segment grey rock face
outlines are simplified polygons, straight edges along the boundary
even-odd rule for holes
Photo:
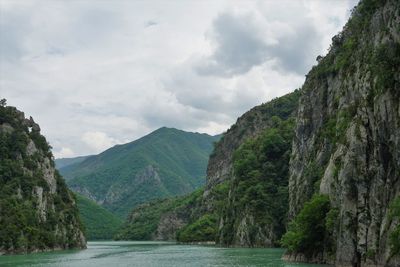
[[[155,240],[171,241],[176,240],[176,235],[177,231],[183,227],[188,223],[187,218],[182,218],[184,217],[180,216],[175,212],[168,212],[170,213],[163,214],[157,227],[156,233],[155,234],[153,238]]]
[[[329,195],[332,206],[339,208],[338,228],[335,234],[336,239],[334,261],[337,266],[398,266],[398,258],[390,257],[388,235],[399,222],[388,220],[388,207],[392,200],[400,194],[400,65],[393,66],[393,75],[388,83],[380,85],[379,72],[367,58],[371,55],[376,55],[384,46],[388,50],[384,52],[390,53],[390,48],[400,45],[399,30],[399,2],[392,0],[380,5],[369,21],[356,40],[358,46],[348,68],[341,67],[336,73],[331,73],[325,76],[315,75],[311,71],[303,87],[303,95],[300,100],[295,138],[293,143],[289,182],[290,204],[289,217],[294,218],[314,192],[315,179],[307,170],[311,163],[319,167],[322,173],[319,189],[320,193]],[[354,35],[347,25],[342,35],[342,43],[348,42]],[[333,49],[334,63],[338,64],[340,54]],[[330,261],[325,254],[323,261]]]

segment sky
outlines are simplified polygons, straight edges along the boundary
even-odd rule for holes
[[[265,0],[261,1],[201,0],[184,1],[72,0],[68,1],[48,0],[0,0],[0,98],[6,98],[8,105],[16,107],[35,119],[52,147],[55,158],[96,154],[116,144],[127,143],[163,126],[215,135],[224,132],[242,114],[253,107],[301,87],[307,73],[316,62],[316,57],[327,53],[332,37],[343,28],[357,0]]]

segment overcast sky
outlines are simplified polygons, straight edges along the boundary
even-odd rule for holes
[[[293,0],[247,1],[182,1],[138,1],[84,0],[56,1],[0,0],[0,98],[6,98],[9,105],[15,106],[39,123],[45,136],[53,147],[55,157],[69,157],[98,153],[116,144],[132,141],[162,126],[174,127],[185,130],[217,134],[223,132],[243,113],[252,107],[299,88],[304,81],[304,77],[319,55],[325,54],[330,44],[332,36],[341,30],[357,0],[330,0],[308,1]]]

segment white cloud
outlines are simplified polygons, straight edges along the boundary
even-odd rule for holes
[[[76,155],[92,154],[120,142],[131,141],[162,126],[177,127],[185,130],[218,133],[236,121],[237,116],[254,106],[299,87],[303,81],[306,69],[313,64],[316,56],[325,52],[329,45],[331,36],[338,32],[344,24],[356,0],[330,1],[232,1],[225,0],[193,1],[112,1],[59,1],[33,0],[16,1],[0,0],[0,96],[8,99],[8,103],[35,117],[58,156],[72,152]]]
[[[83,134],[82,139],[83,142],[93,149],[94,152],[97,153],[101,152],[106,149],[119,143],[121,143],[120,142],[113,138],[108,136],[105,132],[87,132]]]
[[[72,149],[71,149],[67,147],[62,147],[61,150],[57,151],[54,152],[54,156],[57,158],[67,158],[75,156],[75,154]]]

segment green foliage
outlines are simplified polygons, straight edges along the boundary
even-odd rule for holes
[[[326,226],[327,232],[332,234],[335,230],[337,226],[338,219],[339,213],[339,209],[335,208],[331,208],[329,212],[327,213],[326,220]]]
[[[181,229],[177,233],[177,240],[181,242],[188,242],[211,241],[215,241],[217,237],[219,219],[226,205],[226,199],[227,201],[230,185],[230,181],[226,181],[215,186],[210,190],[208,198],[212,200],[212,209],[207,211],[205,214],[204,211],[196,211],[190,216],[188,224]],[[201,203],[199,198],[196,206],[200,206]]]
[[[369,25],[372,17],[376,10],[383,5],[386,1],[376,0],[362,0],[359,4],[353,11],[351,17],[343,30],[352,34],[344,36],[344,32],[341,32],[332,38],[332,44],[327,55],[319,60],[319,64],[313,67],[308,76],[318,79],[337,74],[340,72],[348,74],[349,73],[354,73],[356,67],[356,63],[361,61],[364,65],[371,64],[371,56],[373,48],[369,47],[368,49],[360,49],[359,40],[365,40],[365,36],[363,34],[370,29]]]
[[[122,224],[122,220],[107,210],[97,204],[93,201],[86,198],[80,195],[76,195],[77,197],[77,203],[80,215],[83,223],[86,229],[86,236],[88,240],[111,240],[116,232]]]
[[[394,229],[390,234],[389,239],[390,237],[391,254],[394,255],[400,255],[400,204],[400,197],[396,197],[398,198],[395,198],[390,207],[390,218],[395,220],[398,222]]]
[[[43,176],[43,172],[40,165],[46,157],[52,162],[50,149],[44,137],[37,132],[33,135],[25,124],[23,114],[13,107],[9,107],[0,104],[0,251],[26,252],[36,249],[43,249],[57,247],[72,247],[76,245],[72,233],[78,231],[82,227],[79,220],[78,211],[73,202],[73,197],[63,182],[62,177],[56,172],[55,177],[57,184],[57,194],[50,194],[50,188]],[[36,192],[42,188],[42,198],[46,199],[44,212],[45,220],[39,216],[39,198]],[[27,145],[32,139],[38,151],[31,155],[27,155]],[[65,223],[74,227],[66,227],[66,237],[56,233],[56,228],[61,229]],[[51,206],[54,200],[54,212]]]
[[[177,240],[183,242],[193,242],[210,241],[214,241],[216,237],[217,230],[216,226],[217,220],[216,216],[212,214],[205,214],[193,223],[189,224],[182,229],[177,233]]]
[[[237,123],[233,124],[229,130],[222,136],[220,141],[217,144],[211,156],[211,158],[222,156],[228,151],[233,153],[246,139],[253,135],[256,127],[258,123],[268,124],[271,118],[275,116],[281,119],[285,120],[292,116],[297,107],[301,92],[298,88],[296,90],[281,97],[278,97],[266,103],[255,107],[247,112],[239,118],[238,117]]]
[[[323,138],[329,141],[334,147],[337,143],[346,144],[346,131],[350,125],[353,118],[356,114],[356,110],[355,106],[352,106],[342,110],[335,115],[334,115],[327,120],[326,121],[321,129],[318,137]]]
[[[220,138],[203,134],[191,133],[169,128],[161,128],[142,138],[130,143],[113,147],[98,155],[89,157],[80,163],[70,165],[60,169],[62,174],[66,177],[68,185],[72,188],[86,188],[98,199],[103,199],[111,188],[118,199],[114,202],[105,204],[104,207],[121,217],[125,217],[135,206],[156,199],[186,194],[204,185],[208,158],[213,148],[213,142]],[[148,177],[145,171],[149,166],[153,168],[159,178],[153,176]]]
[[[274,117],[280,118],[281,120],[285,120],[291,117],[296,109],[298,105],[298,101],[302,92],[298,89],[297,89],[291,93],[285,95],[274,99],[269,102],[262,105],[258,107],[264,118],[268,119]]]
[[[251,214],[254,218],[254,227],[260,227],[266,229],[272,224],[274,232],[277,236],[281,236],[285,232],[288,192],[288,170],[290,153],[294,124],[294,120],[291,118],[282,121],[279,117],[275,116],[271,118],[272,123],[271,127],[266,130],[257,138],[248,140],[237,149],[234,155],[233,160],[235,178],[232,182],[231,191],[231,201],[224,207],[223,211],[225,220],[223,228],[221,230],[222,242],[228,244],[232,243],[235,225],[242,219],[237,217],[245,212]],[[249,241],[256,244],[255,235],[250,235],[252,240]]]
[[[374,52],[372,59],[372,72],[376,78],[376,82],[374,88],[375,94],[381,94],[390,89],[394,94],[396,96],[400,97],[399,88],[395,88],[395,84],[399,81],[395,79],[398,72],[400,65],[400,44],[391,42],[380,45]]]
[[[309,256],[313,253],[322,251],[325,247],[324,243],[327,237],[327,226],[331,230],[334,224],[334,221],[337,214],[336,210],[331,212],[329,198],[324,195],[314,195],[312,199],[304,204],[303,208],[294,220],[289,226],[288,232],[282,237],[281,244],[291,252],[300,252]]]
[[[192,215],[192,212],[196,210],[196,206],[200,204],[200,200],[204,191],[200,189],[186,196],[157,200],[139,206],[134,209],[128,219],[120,229],[115,236],[115,239],[120,240],[150,240],[156,231],[162,215],[168,213],[174,212],[189,220]]]

